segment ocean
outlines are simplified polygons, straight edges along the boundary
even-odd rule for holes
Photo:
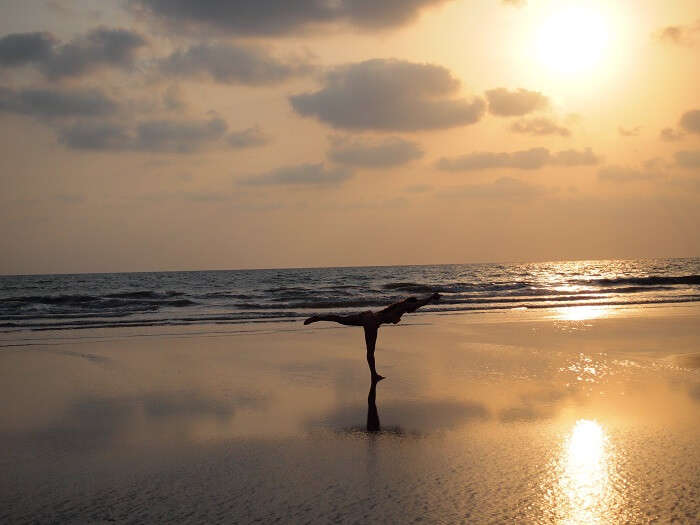
[[[297,321],[314,313],[355,311],[382,307],[408,296],[438,292],[442,294],[442,302],[421,309],[426,312],[454,312],[520,309],[563,308],[577,306],[646,305],[700,301],[700,258],[684,259],[610,260],[533,263],[477,264],[248,270],[0,276],[0,331],[4,332],[163,325],[224,324]]]

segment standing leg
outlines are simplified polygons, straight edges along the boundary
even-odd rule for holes
[[[367,361],[370,369],[372,381],[378,381],[384,378],[384,377],[378,374],[376,370],[374,355],[377,336],[377,327],[364,325],[364,329],[367,352]]]

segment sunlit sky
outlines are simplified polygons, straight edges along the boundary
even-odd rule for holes
[[[214,0],[15,0],[0,4],[0,274],[412,264],[574,259],[699,256],[700,247],[700,4],[695,0],[548,1],[544,0],[280,0],[219,2]]]

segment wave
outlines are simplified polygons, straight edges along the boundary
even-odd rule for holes
[[[459,282],[447,284],[431,284],[407,282],[390,283],[384,284],[381,288],[384,290],[388,290],[420,294],[437,293],[453,293],[476,292],[486,293],[491,292],[504,292],[538,288],[535,282],[523,281],[504,281],[502,282],[474,283],[470,282]]]
[[[108,294],[103,297],[84,295],[29,296],[0,298],[0,313],[5,314],[36,311],[37,306],[50,307],[53,312],[57,314],[64,312],[77,312],[82,313],[92,311],[115,310],[125,313],[134,312],[154,311],[164,306],[168,306],[180,308],[200,304],[189,299],[176,297],[183,295],[182,293],[173,293],[157,294],[153,292],[129,292],[131,293]]]
[[[588,280],[579,278],[576,282],[602,286],[617,285],[631,285],[644,286],[667,285],[700,285],[700,275],[666,276],[654,275],[643,277],[629,277],[605,278]]]
[[[157,300],[170,297],[183,296],[184,292],[168,291],[161,293],[150,290],[142,290],[144,291],[123,292],[107,294],[103,297],[110,298],[139,299],[150,299]]]

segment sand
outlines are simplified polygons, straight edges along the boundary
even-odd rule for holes
[[[381,328],[376,353],[378,371],[388,377],[371,392],[361,329],[321,323],[304,328],[300,323],[42,333],[2,336],[0,346],[0,522],[81,523],[90,522],[361,523],[375,522],[482,523],[511,521],[536,523],[697,522],[700,518],[700,309],[687,306],[637,309],[572,309],[472,314],[410,316],[401,325]]]

